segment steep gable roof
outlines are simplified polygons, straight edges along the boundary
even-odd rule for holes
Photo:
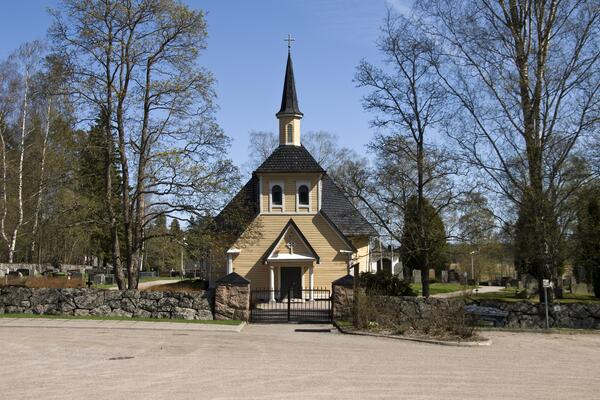
[[[322,181],[322,188],[323,192],[322,199],[322,206],[321,210],[338,229],[346,236],[364,235],[369,236],[376,236],[377,233],[373,227],[362,215],[344,194],[341,190],[328,175],[324,175]]]
[[[304,146],[296,146],[284,145],[279,147],[256,169],[255,173],[272,172],[326,172],[306,149]]]

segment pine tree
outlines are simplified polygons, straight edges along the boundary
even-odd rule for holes
[[[592,281],[595,296],[600,298],[600,188],[592,188],[584,191],[580,197],[580,207],[577,213],[577,222],[575,238],[576,242],[576,255],[575,259],[576,265],[582,267],[586,272],[588,282]]]

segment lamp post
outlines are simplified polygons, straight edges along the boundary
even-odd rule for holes
[[[479,252],[475,250],[474,250],[470,252],[471,258],[471,279],[474,280],[474,255]]]

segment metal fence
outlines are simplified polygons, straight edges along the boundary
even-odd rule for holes
[[[332,321],[331,300],[331,291],[328,289],[305,289],[291,288],[286,291],[266,289],[251,289],[251,322],[267,322],[271,323],[286,322],[313,323],[328,323]]]

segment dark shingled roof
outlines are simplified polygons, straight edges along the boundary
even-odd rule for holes
[[[275,115],[304,115],[300,112],[296,92],[292,61],[290,52],[288,52],[288,56],[285,76],[284,83],[281,106],[279,112]]]
[[[257,173],[266,172],[325,172],[323,169],[308,151],[303,146],[283,145],[277,148],[256,170]]]
[[[369,223],[347,198],[342,191],[329,176],[324,175],[322,181],[322,187],[323,193],[321,210],[342,233],[346,236],[364,235],[369,236],[376,236],[377,233],[370,223]]]

